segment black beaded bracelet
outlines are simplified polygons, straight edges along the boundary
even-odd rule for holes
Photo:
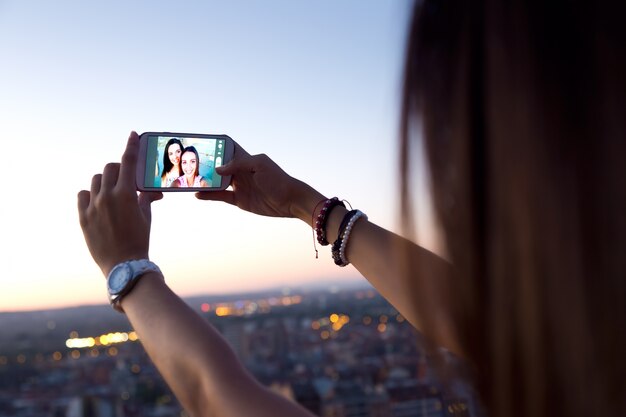
[[[349,265],[349,262],[346,256],[346,250],[350,235],[355,223],[361,218],[367,219],[367,215],[359,210],[351,210],[344,218],[340,226],[338,239],[333,243],[332,252],[333,259],[336,265],[343,267]]]
[[[350,220],[359,210],[349,210],[344,216],[338,230],[338,236],[332,246],[332,257],[336,265],[341,266],[346,266],[347,263],[344,264],[340,251],[342,245],[343,237],[345,233],[346,228]]]

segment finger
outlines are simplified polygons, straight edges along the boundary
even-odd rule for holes
[[[250,154],[235,141],[233,141],[234,145],[234,150],[233,159],[245,158],[250,156]]]
[[[118,181],[118,186],[125,189],[131,190],[136,190],[135,178],[139,144],[139,137],[136,132],[132,131],[129,137],[125,151],[122,157],[122,163],[120,169]]]
[[[89,205],[90,201],[90,192],[85,190],[81,190],[78,194],[77,198],[78,202],[78,207],[79,221],[82,228],[86,225],[86,211]]]
[[[108,163],[103,170],[102,176],[101,189],[108,190],[112,189],[116,185],[118,178],[120,170],[120,163]]]
[[[241,172],[255,172],[255,162],[253,158],[248,155],[246,157],[239,159],[234,159],[225,165],[216,168],[217,173],[224,176],[227,175],[235,175]]]
[[[97,196],[101,188],[102,174],[97,174],[92,177],[91,188],[91,196],[93,197]]]
[[[235,195],[233,191],[224,190],[224,191],[200,192],[195,193],[195,196],[197,199],[211,201],[222,201],[235,206]]]
[[[232,171],[241,169],[253,170],[251,166],[248,165],[252,156],[235,141],[233,141],[234,145],[234,151],[232,160],[228,163],[222,166],[216,168],[216,172],[221,175],[232,175]],[[242,161],[248,161],[248,164],[244,163],[246,165],[240,165]]]

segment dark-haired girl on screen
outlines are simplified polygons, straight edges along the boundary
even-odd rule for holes
[[[170,186],[174,181],[183,175],[180,165],[180,158],[184,147],[181,141],[177,138],[171,138],[166,144],[163,156],[163,171],[161,175],[161,187],[165,188]]]
[[[183,174],[176,180],[170,186],[174,188],[191,187],[208,187],[208,183],[199,173],[199,156],[195,147],[189,146],[183,150],[180,160],[180,163]]]

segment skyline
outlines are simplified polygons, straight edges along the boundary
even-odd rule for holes
[[[339,196],[365,212],[372,221],[399,234],[396,167],[403,50],[411,2],[323,2],[313,5],[302,2],[274,1],[269,4],[194,2],[174,6],[166,2],[87,4],[73,1],[37,2],[37,7],[17,1],[0,2],[0,53],[4,64],[0,69],[0,119],[5,153],[15,149],[15,157],[5,157],[5,171],[12,188],[3,198],[0,215],[4,251],[0,253],[5,291],[0,294],[0,311],[15,311],[106,302],[104,278],[87,251],[77,219],[76,196],[109,161],[119,161],[130,130],[228,134],[250,153],[266,153],[289,174],[310,184],[328,197]],[[354,267],[338,268],[331,262],[329,249],[318,247],[320,259],[315,259],[311,229],[300,221],[259,217],[222,203],[197,201],[191,194],[169,194],[154,204],[150,257],[161,267],[170,286],[181,296],[239,292],[325,280],[354,281],[362,279]],[[423,185],[417,185],[419,242],[436,250],[428,215],[428,201]],[[178,226],[187,222],[195,224],[196,236],[182,236]]]
[[[419,414],[426,409],[436,416],[450,415],[461,416],[475,415],[476,396],[471,386],[458,379],[452,391],[450,384],[441,384],[421,342],[423,338],[396,309],[373,290],[364,288],[331,292],[326,291],[294,292],[290,295],[264,293],[251,298],[226,300],[199,298],[189,302],[189,306],[218,330],[241,362],[260,383],[299,403],[319,416],[351,414],[358,408],[361,415]],[[66,311],[16,314],[6,323],[0,322],[0,329],[6,335],[0,342],[0,369],[5,376],[0,381],[0,390],[6,394],[0,398],[0,409],[7,414],[27,414],[32,416],[73,415],[70,404],[111,404],[116,411],[108,415],[148,415],[179,416],[182,408],[142,347],[140,333],[134,332],[125,318],[106,305]],[[447,354],[445,358],[448,367],[462,366],[453,355]],[[446,412],[451,406],[456,413]]]

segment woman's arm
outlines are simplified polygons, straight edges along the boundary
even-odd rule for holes
[[[357,220],[351,232],[346,250],[346,257],[350,262],[414,327],[423,332],[438,345],[443,346],[457,353],[462,354],[453,335],[448,300],[441,298],[450,293],[448,275],[449,263],[435,254],[404,238],[361,218]],[[331,211],[326,227],[328,241],[332,243],[337,238],[340,224],[347,210],[342,207],[337,207]],[[429,296],[421,297],[414,291],[419,288]],[[422,307],[418,310],[416,303],[418,296]],[[311,219],[305,220],[307,216],[301,220],[310,223]]]
[[[186,410],[194,416],[312,416],[308,411],[262,386],[251,376],[238,360],[228,344],[214,328],[171,291],[157,273],[150,273],[142,277],[130,294],[122,300],[121,304],[147,352]]]
[[[121,300],[121,304],[152,360],[183,405],[193,416],[242,416],[246,415],[265,416],[311,416],[308,411],[258,384],[238,361],[231,349],[215,329],[191,309],[166,286],[159,273],[149,272],[141,277],[130,293]],[[89,250],[105,276],[119,263],[127,260],[148,258],[151,212],[150,203],[162,197],[162,193],[141,193],[138,198],[135,188],[135,172],[138,148],[138,135],[132,132],[121,164],[107,164],[102,173],[93,177],[90,191],[81,191],[78,196],[78,209],[80,222]]]
[[[428,336],[436,343],[458,352],[456,344],[449,333],[451,328],[446,301],[435,297],[448,293],[445,271],[450,265],[437,255],[403,238],[364,219],[360,219],[355,223],[347,248],[346,257],[372,285],[410,322],[419,330],[428,330]],[[312,221],[318,214],[326,197],[308,185],[288,175],[266,155],[251,156],[236,143],[234,160],[216,170],[222,175],[232,175],[232,191],[196,193],[198,199],[223,201],[260,215],[298,218],[312,227]],[[326,228],[328,239],[331,243],[337,238],[339,226],[346,211],[343,207],[336,207],[331,211]],[[409,289],[417,287],[408,280],[420,280],[420,287],[428,289],[432,297],[424,297],[420,310],[431,320],[428,329],[415,304],[415,295]],[[432,323],[433,317],[438,322]]]

